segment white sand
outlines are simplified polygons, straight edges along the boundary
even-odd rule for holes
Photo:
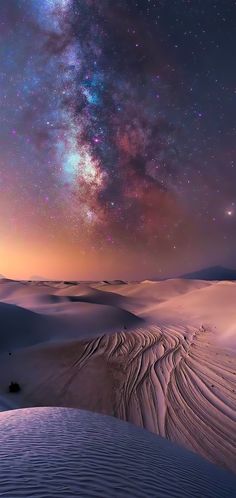
[[[236,396],[235,376],[236,316],[236,283],[220,282],[188,281],[177,279],[162,282],[122,283],[96,283],[71,285],[62,283],[26,283],[3,280],[0,285],[0,404],[3,410],[19,406],[65,406],[86,409],[118,417],[150,430],[190,449],[219,465],[235,470],[236,452],[235,430]],[[20,394],[6,394],[10,381],[18,381],[22,387]]]
[[[0,440],[1,480],[0,496],[4,498],[60,498],[78,497],[83,498],[201,498],[232,498],[236,489],[236,478],[233,474],[217,468],[197,456],[143,430],[138,429],[131,425],[109,417],[82,411],[59,408],[34,408],[36,409],[17,410],[0,414]]]

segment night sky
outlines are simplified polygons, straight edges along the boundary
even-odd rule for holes
[[[0,272],[10,277],[25,278],[36,275],[48,278],[101,279],[121,278],[128,279],[153,278],[180,274],[197,268],[218,264],[236,268],[236,177],[235,154],[235,59],[234,55],[236,16],[235,0],[226,0],[0,0],[0,119],[1,123],[0,136],[0,225],[1,229]]]

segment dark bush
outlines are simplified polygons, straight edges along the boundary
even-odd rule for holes
[[[20,391],[21,389],[20,385],[16,382],[11,382],[9,386],[9,392],[12,393],[16,393]]]

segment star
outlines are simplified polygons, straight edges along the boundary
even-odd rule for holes
[[[75,254],[84,251],[88,258],[88,268],[96,268],[95,256],[89,259],[90,247],[103,252],[104,258],[101,268],[101,278],[108,261],[111,268],[124,265],[128,273],[135,278],[142,273],[143,261],[147,261],[146,268],[155,275],[157,266],[163,268],[163,274],[172,267],[179,275],[193,253],[193,267],[202,263],[202,243],[204,239],[204,262],[220,259],[230,266],[235,265],[236,232],[233,225],[236,218],[235,183],[233,89],[235,69],[231,47],[233,36],[233,2],[217,2],[217,9],[213,9],[206,0],[190,1],[119,0],[112,2],[105,0],[44,0],[28,2],[21,0],[0,0],[0,15],[3,28],[0,34],[4,55],[0,62],[0,104],[1,134],[0,183],[1,187],[0,208],[1,237],[11,238],[14,230],[19,232],[20,237],[38,241],[38,247],[46,247],[49,238],[66,247],[62,257],[65,269],[71,265]],[[18,248],[18,233],[10,245]],[[227,248],[223,237],[232,244]],[[2,260],[9,260],[8,251]],[[127,257],[119,258],[122,250]],[[204,29],[209,24],[212,30]]]

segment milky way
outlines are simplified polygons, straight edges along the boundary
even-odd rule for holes
[[[187,257],[190,267],[211,262],[234,264],[235,234],[235,175],[233,149],[233,80],[230,49],[233,44],[233,2],[207,1],[145,1],[43,0],[39,2],[30,0],[2,0],[0,8],[2,48],[0,68],[1,94],[1,158],[0,179],[2,187],[2,198],[0,202],[3,237],[8,238],[10,232],[29,238],[35,232],[46,245],[50,239],[59,242],[60,235],[75,247],[92,250],[97,254],[112,250],[114,266],[118,253],[139,254],[140,268],[132,268],[132,275],[140,270],[155,273],[182,270]]]

